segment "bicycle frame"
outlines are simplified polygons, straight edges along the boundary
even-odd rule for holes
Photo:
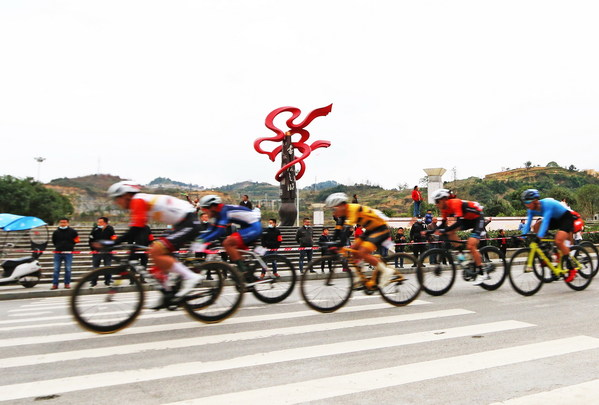
[[[558,259],[557,266],[553,265],[551,258],[548,257],[540,246],[538,242],[532,241],[529,246],[531,250],[527,260],[527,269],[532,269],[535,255],[537,255],[544,261],[544,265],[550,269],[554,275],[558,277],[565,275],[569,272],[569,269],[564,269],[562,266],[562,254],[558,250]],[[571,256],[571,260],[573,260],[575,265],[579,267],[582,265],[576,258]],[[549,242],[553,243],[555,241],[552,239],[541,239],[542,242]]]

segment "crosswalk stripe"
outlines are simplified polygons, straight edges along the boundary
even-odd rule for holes
[[[545,405],[549,404],[554,405],[584,405],[596,403],[599,396],[599,380],[594,380],[588,382],[560,388],[548,391],[528,395],[490,404],[491,405]]]
[[[70,392],[103,387],[126,384],[226,370],[343,354],[453,338],[529,327],[535,325],[516,321],[502,321],[490,323],[466,326],[439,330],[350,341],[258,353],[231,359],[207,362],[200,361],[176,364],[146,369],[118,371],[0,386],[0,400],[13,400],[30,397],[47,396],[59,392]],[[543,349],[537,349],[538,345],[527,345],[525,350],[514,348],[488,352],[482,354],[457,357],[467,359],[463,367],[467,368],[474,364],[497,361],[517,362],[511,353],[515,351],[526,357],[535,354],[539,357],[546,357],[560,352],[559,348],[564,347],[571,351],[577,351],[583,348],[599,347],[599,339],[579,337],[577,342],[558,343],[549,350],[548,344],[542,345]],[[248,391],[249,397],[237,392],[234,398],[220,403],[257,403],[267,397],[271,403],[283,403],[289,399],[289,393],[294,391],[278,392],[275,386],[272,393],[277,397],[270,397],[270,393],[253,395],[253,391]],[[377,373],[375,380],[384,380],[387,385],[397,385],[395,378],[386,378],[391,368],[369,373]],[[454,361],[437,360],[445,366],[423,367],[427,372],[440,373],[442,368]],[[407,376],[397,372],[404,380],[413,373],[421,377],[426,375],[414,365],[410,365],[416,370],[407,370]],[[323,394],[323,386],[329,390],[335,384],[325,384],[315,391]],[[312,391],[303,383],[297,383],[298,389]],[[347,376],[343,376],[344,381],[339,386],[348,386]],[[316,382],[310,381],[310,385],[316,385],[325,378]],[[372,388],[367,379],[365,386]],[[457,366],[453,365],[450,369],[455,370]],[[202,403],[214,403],[210,400]],[[399,369],[407,367],[402,365]]]
[[[274,336],[286,336],[298,334],[328,331],[356,327],[363,327],[419,320],[434,319],[469,314],[474,312],[460,309],[444,310],[413,314],[406,314],[393,316],[323,323],[243,332],[238,332],[216,335],[188,338],[115,346],[64,352],[5,358],[0,363],[0,369],[5,368],[24,366],[71,360],[137,353],[152,350],[162,350],[246,340],[262,339]],[[171,327],[170,330],[176,329]]]
[[[353,394],[448,376],[562,355],[599,348],[599,339],[586,336],[573,337],[458,356],[369,371],[280,385],[271,387],[205,397],[172,403],[168,405],[221,404],[226,405],[238,403],[261,403],[267,398],[269,403],[286,404],[295,404]]]
[[[102,338],[107,339],[111,335],[100,335],[87,332],[63,333],[62,334],[38,336],[12,338],[0,340],[0,347],[19,346],[31,344],[38,344],[88,339],[97,339]],[[318,316],[322,314],[312,310],[294,312],[237,317],[226,320],[223,325],[252,323],[256,322]],[[222,324],[215,324],[209,325],[198,322],[183,322],[181,323],[131,327],[119,332],[118,336],[144,333],[170,331],[177,329],[183,329],[203,327],[208,327],[215,328]],[[398,310],[386,303],[378,304],[345,307],[339,310],[338,313],[352,313],[373,310]],[[168,311],[161,314],[164,316],[172,316],[172,312]],[[152,314],[156,317],[161,317],[160,314]]]
[[[54,321],[66,319],[72,319],[72,315],[59,315],[55,316],[51,316],[31,318],[13,319],[0,321],[0,325],[8,325],[13,324],[46,321],[50,320]],[[174,312],[168,311],[156,313],[152,310],[144,310],[141,316],[145,318],[158,318],[175,316],[179,316],[185,312],[177,311]],[[246,307],[242,306],[240,310],[261,309],[268,307],[263,304],[255,306],[250,306]],[[432,303],[430,301],[416,300],[408,305],[410,306],[430,304]],[[372,299],[372,296],[365,296],[363,297],[357,297],[351,301],[353,301],[365,299]],[[292,305],[303,304],[303,301],[297,301],[287,304]],[[286,305],[286,303],[277,303],[278,307]],[[390,304],[379,304],[382,306],[390,307]],[[1,326],[0,331],[4,329]],[[65,308],[69,307],[65,304]],[[51,325],[55,325],[53,322]],[[349,306],[351,306],[351,302]],[[345,307],[341,309],[347,308]]]

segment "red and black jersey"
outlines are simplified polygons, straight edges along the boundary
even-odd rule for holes
[[[462,218],[467,220],[476,219],[483,215],[483,208],[478,202],[463,200],[455,198],[446,200],[446,208],[440,212],[444,220],[450,217]]]

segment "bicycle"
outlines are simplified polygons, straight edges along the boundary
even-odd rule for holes
[[[396,258],[403,259],[403,263],[414,266],[408,266],[400,273],[398,269],[388,285],[382,287],[378,286],[378,270],[369,268],[364,262],[361,267],[350,259],[351,255],[356,250],[346,247],[339,248],[335,242],[329,242],[322,245],[327,248],[329,253],[308,263],[307,269],[301,276],[300,288],[302,296],[309,307],[317,311],[325,313],[334,312],[346,304],[354,290],[362,290],[365,294],[371,295],[378,290],[384,300],[394,306],[404,306],[415,300],[420,292],[422,277],[421,270],[414,256],[404,253],[397,253],[381,259],[386,263],[393,263]],[[320,273],[317,272],[323,262],[326,270]],[[358,279],[354,283],[354,272]]]
[[[239,250],[249,271],[245,275],[245,291],[252,292],[255,297],[261,301],[267,303],[277,303],[282,301],[288,297],[293,291],[297,278],[295,269],[290,259],[280,254],[275,254],[261,255],[264,251],[262,247],[258,247],[253,250]],[[205,249],[206,260],[223,263],[219,250],[209,249]]]
[[[84,329],[101,334],[114,333],[132,324],[140,314],[145,302],[146,290],[140,280],[140,276],[147,282],[149,287],[164,295],[164,309],[173,310],[182,307],[192,318],[205,323],[214,323],[219,322],[233,315],[241,305],[244,286],[243,278],[236,269],[221,262],[208,261],[200,262],[194,258],[186,258],[181,261],[196,273],[204,275],[211,273],[212,280],[204,280],[183,298],[175,297],[182,281],[179,276],[171,273],[168,281],[172,286],[171,291],[165,291],[162,284],[136,260],[121,259],[115,257],[116,265],[97,268],[85,274],[76,284],[73,290],[70,302],[70,310],[76,322]],[[110,274],[111,284],[106,287],[92,287],[92,281]],[[130,245],[121,245],[117,248],[136,250],[148,250],[146,246]],[[225,273],[228,273],[229,281],[225,282]]]
[[[421,254],[419,258],[419,264],[423,269],[423,280],[422,289],[430,295],[440,296],[448,292],[455,282],[458,268],[462,269],[462,276],[465,281],[472,281],[482,275],[482,271],[477,269],[473,260],[462,253],[466,241],[444,239],[443,243],[456,243],[460,244],[457,251],[447,247],[432,248]],[[480,248],[479,251],[489,277],[480,284],[481,288],[490,291],[498,289],[504,282],[507,275],[506,258],[498,247],[488,245]],[[427,259],[429,264],[425,265]]]
[[[576,246],[580,246],[584,248],[591,256],[592,261],[593,259],[593,277],[598,273],[599,269],[599,249],[592,242],[587,240],[583,240]]]
[[[579,246],[571,246],[570,257],[577,270],[576,275],[572,281],[566,281],[570,271],[565,265],[565,257],[560,257],[555,265],[552,261],[553,254],[551,252],[554,241],[553,237],[540,239],[534,234],[521,235],[531,240],[530,246],[517,250],[512,256],[509,263],[509,278],[513,288],[521,295],[530,296],[538,292],[546,281],[546,268],[551,272],[551,282],[563,278],[566,284],[574,290],[581,291],[588,287],[592,280],[594,271],[590,254],[583,248]]]

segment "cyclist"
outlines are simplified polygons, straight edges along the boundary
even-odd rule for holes
[[[441,226],[434,233],[446,233],[449,240],[457,240],[456,230],[473,230],[466,241],[466,246],[470,252],[475,264],[478,275],[474,280],[473,285],[480,285],[486,280],[490,279],[488,272],[493,266],[489,263],[482,267],[482,258],[478,250],[480,239],[484,234],[485,220],[482,206],[477,202],[459,199],[450,190],[444,189],[439,189],[434,192],[432,196],[438,209],[440,210],[442,218]],[[454,217],[456,220],[453,224],[448,226],[448,218]]]
[[[562,256],[566,258],[566,262],[569,272],[566,281],[569,282],[573,281],[576,275],[577,271],[569,256],[570,248],[566,242],[571,239],[574,228],[575,217],[569,209],[556,200],[551,198],[540,199],[540,194],[538,190],[534,189],[527,189],[521,194],[521,199],[527,210],[527,220],[522,232],[522,234],[530,233],[533,216],[542,216],[541,221],[537,221],[532,227],[533,231],[540,238],[544,237],[547,231],[551,229],[557,229],[555,237],[555,244]]]
[[[396,273],[396,269],[386,266],[384,262],[372,254],[375,251],[382,245],[389,248],[394,245],[390,238],[390,231],[386,221],[377,211],[366,206],[352,203],[348,203],[348,196],[344,193],[333,193],[326,198],[325,203],[326,207],[333,208],[333,216],[337,218],[333,239],[337,240],[343,231],[344,225],[357,225],[364,228],[364,232],[358,237],[354,241],[351,247],[353,250],[352,255],[355,261],[362,260],[379,270],[380,275],[379,282],[379,286],[383,287],[388,284],[391,279]]]
[[[193,240],[200,231],[200,223],[193,207],[183,200],[167,195],[159,195],[142,193],[139,185],[129,181],[120,181],[110,186],[107,192],[108,196],[120,207],[130,212],[130,226],[126,232],[115,240],[114,244],[119,244],[124,241],[135,240],[143,233],[150,219],[173,226],[171,232],[153,241],[148,252],[158,271],[156,279],[161,282],[165,291],[170,291],[170,286],[168,282],[168,273],[173,272],[182,276],[183,280],[181,287],[175,296],[181,299],[203,280],[203,276],[196,274],[176,259],[172,254],[187,242]],[[156,302],[150,305],[151,308],[158,309],[164,305],[164,294],[160,294]],[[105,246],[111,242],[103,242]]]
[[[199,202],[200,209],[211,218],[215,219],[214,223],[208,228],[207,232],[201,235],[198,243],[201,245],[219,238],[225,235],[227,225],[232,223],[238,226],[239,230],[226,237],[222,244],[231,261],[237,264],[238,268],[246,274],[246,281],[251,282],[255,281],[252,272],[247,269],[240,253],[238,249],[247,250],[250,243],[256,240],[260,237],[262,232],[260,212],[241,206],[223,204],[221,198],[216,195],[206,195],[201,198]],[[199,246],[200,251],[204,246]]]

